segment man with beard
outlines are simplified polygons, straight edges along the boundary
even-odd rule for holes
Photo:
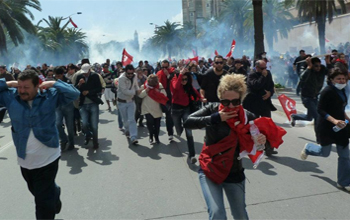
[[[136,145],[138,142],[137,138],[138,134],[135,117],[135,112],[136,108],[135,104],[134,97],[140,93],[139,88],[137,81],[137,77],[134,72],[134,67],[130,64],[125,67],[125,72],[119,77],[118,84],[118,100],[117,98],[118,107],[120,111],[125,129],[125,133],[128,138],[130,135],[130,140],[132,144]]]
[[[83,131],[85,135],[85,140],[84,144],[87,145],[90,141],[92,136],[93,142],[93,149],[99,149],[98,136],[99,110],[99,104],[103,104],[102,100],[98,97],[102,90],[101,82],[99,77],[97,73],[91,72],[91,68],[90,64],[86,63],[81,66],[81,74],[77,76],[75,87],[79,89],[81,93],[80,96],[80,103],[79,101],[80,110],[83,126]]]
[[[36,216],[37,219],[54,219],[56,214],[60,212],[62,205],[60,198],[61,190],[55,183],[59,160],[61,154],[59,146],[59,140],[57,130],[55,124],[55,110],[57,106],[61,106],[70,103],[79,96],[79,91],[72,86],[60,81],[53,81],[43,82],[40,86],[38,74],[32,70],[25,70],[19,76],[17,81],[6,81],[0,78],[0,104],[8,108],[12,126],[11,129],[14,143],[17,152],[18,160],[23,178],[26,180],[29,191],[35,196]]]
[[[218,102],[220,101],[217,95],[217,90],[221,77],[227,74],[228,73],[227,71],[223,69],[224,65],[224,60],[222,56],[221,55],[217,55],[214,59],[213,66],[214,64],[213,68],[210,68],[202,78],[200,93],[203,98],[203,103],[212,102]]]
[[[257,60],[255,66],[255,70],[251,72],[248,76],[247,81],[247,87],[248,91],[246,96],[243,102],[243,107],[247,110],[255,114],[256,117],[267,117],[271,118],[271,111],[277,110],[272,103],[271,98],[274,93],[274,84],[271,73],[267,69],[265,60]],[[265,151],[267,156],[271,156],[273,154],[277,154],[278,152],[273,150],[268,142],[265,147]]]

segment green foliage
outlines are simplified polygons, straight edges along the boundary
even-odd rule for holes
[[[41,11],[41,8],[39,0],[0,0],[0,53],[4,55],[7,51],[7,47],[8,43],[7,39],[10,38],[12,42],[15,46],[24,43],[24,37],[23,30],[33,35],[36,31],[35,27],[32,23],[30,19],[35,19],[29,9],[29,8],[33,8],[37,10]],[[28,14],[30,18],[29,20],[27,17]]]

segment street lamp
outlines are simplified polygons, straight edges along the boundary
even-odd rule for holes
[[[63,18],[62,20],[63,20],[67,19],[76,14],[80,15],[81,13],[82,15],[82,12],[79,12],[72,14],[67,17]]]

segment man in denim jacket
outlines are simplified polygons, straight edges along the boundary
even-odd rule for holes
[[[55,215],[59,213],[62,205],[60,199],[60,188],[56,185],[55,180],[58,169],[58,162],[60,155],[58,132],[55,123],[55,111],[56,107],[69,103],[76,99],[80,95],[79,91],[72,86],[60,81],[47,81],[39,85],[39,78],[36,72],[32,70],[25,70],[19,76],[17,81],[6,81],[0,78],[0,105],[4,105],[8,110],[12,125],[11,130],[18,157],[18,163],[21,168],[22,175],[26,181],[30,192],[35,196],[36,212],[36,219],[54,219]]]

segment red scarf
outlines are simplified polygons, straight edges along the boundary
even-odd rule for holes
[[[147,88],[151,89],[148,92],[148,96],[154,100],[155,101],[161,104],[166,105],[166,104],[168,100],[167,95],[166,97],[163,93],[159,92],[159,84],[158,84],[154,87],[150,87],[147,83],[147,81],[145,81],[144,86],[145,90]]]
[[[240,157],[248,156],[256,166],[264,155],[262,151],[257,151],[249,131],[250,127],[245,111],[241,105],[236,108],[228,108],[220,104],[219,111],[223,110],[227,112],[237,111],[238,116],[230,119],[226,121],[231,129],[231,133],[222,140],[215,144],[208,146],[204,143],[202,151],[199,157],[200,164],[203,171],[209,179],[219,184],[225,180],[229,174],[233,163],[234,155],[238,141],[240,148]],[[275,125],[271,118],[262,117],[254,120],[254,122],[259,129],[261,133],[265,135],[272,148],[278,148],[283,143],[282,136],[286,134],[285,130]]]

